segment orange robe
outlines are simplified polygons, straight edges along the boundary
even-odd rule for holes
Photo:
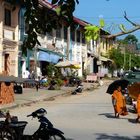
[[[116,113],[119,113],[121,115],[127,115],[128,113],[126,108],[126,104],[125,99],[121,92],[117,90],[116,89],[113,93],[112,98],[116,99],[116,105],[114,106],[115,108]]]
[[[140,115],[140,95],[139,93],[137,100],[137,113],[139,117]]]

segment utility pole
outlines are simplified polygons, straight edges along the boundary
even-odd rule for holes
[[[129,70],[131,70],[131,53],[129,56]]]
[[[67,29],[67,60],[69,60],[69,55],[70,43],[70,25]]]
[[[125,52],[125,45],[124,48],[124,58],[123,69],[125,70],[126,57]]]

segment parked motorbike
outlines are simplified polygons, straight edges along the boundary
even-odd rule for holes
[[[5,121],[1,121],[0,124],[0,140],[66,140],[64,136],[62,135],[65,134],[61,131],[53,127],[53,125],[45,116],[46,113],[47,115],[47,111],[43,108],[41,108],[37,110],[26,116],[29,117],[38,118],[38,120],[40,123],[40,125],[37,131],[32,135],[23,135],[23,132],[28,122],[24,121],[11,120],[14,118],[9,115],[11,114],[7,114],[5,117],[6,117]]]
[[[81,81],[78,81],[77,84],[76,88],[72,93],[72,95],[76,95],[78,93],[82,93],[83,89],[83,86]]]
[[[71,77],[69,80],[69,81],[68,85],[72,87],[76,85],[80,82],[80,79],[75,77]]]
[[[50,83],[49,88],[48,86],[48,90],[55,90],[55,85],[57,84],[55,80],[52,80]]]

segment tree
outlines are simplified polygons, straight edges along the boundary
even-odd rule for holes
[[[140,68],[140,56],[134,54],[127,51],[125,53],[121,51],[122,46],[120,46],[116,49],[114,48],[109,51],[109,57],[112,61],[113,59],[113,67],[114,65],[116,66],[112,68],[114,68],[113,70],[122,68],[123,65],[124,70],[128,70],[134,67],[136,67]],[[131,61],[130,59],[131,57]],[[131,62],[131,66],[130,64]]]
[[[101,37],[108,38],[112,38],[127,34],[129,34],[138,30],[140,30],[140,24],[134,22],[129,19],[128,18],[126,12],[124,12],[124,17],[126,21],[127,19],[127,23],[128,21],[132,26],[132,28],[128,30],[126,30],[123,24],[121,24],[119,25],[119,29],[122,31],[115,34],[108,34],[108,33],[104,35],[100,35]],[[85,27],[86,32],[85,33],[87,41],[90,39],[88,38],[95,39],[95,38],[94,36],[93,38],[93,33],[97,31],[97,29],[98,27],[98,30],[103,29],[104,25],[105,27],[105,22],[104,24],[103,19],[101,19],[100,24],[99,26],[90,25],[90,27],[91,28],[86,28],[89,26],[88,24],[87,27]],[[99,38],[97,37],[96,37],[97,40]]]
[[[124,65],[124,61],[123,54],[122,54],[120,49],[118,48],[116,49],[114,48],[110,50],[109,53],[109,57],[112,61],[113,59],[114,64],[115,62],[116,68],[117,69],[123,68],[121,67]]]
[[[138,30],[140,30],[140,24],[132,21],[127,17],[126,10],[124,13],[124,17],[126,21],[130,23],[132,26],[132,28],[127,30],[125,28],[121,23],[120,26],[121,27],[119,27],[121,31],[122,32],[119,32],[115,34],[107,35],[103,37],[110,38],[112,38],[127,34],[134,32]]]
[[[124,38],[124,43],[127,44],[137,44],[138,42],[138,40],[135,35],[131,35],[131,34],[127,36]]]

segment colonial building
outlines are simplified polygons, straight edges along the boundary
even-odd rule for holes
[[[11,75],[18,76],[18,43],[19,39],[18,30],[19,26],[18,28],[19,23],[18,22],[18,18],[19,6],[12,5],[8,2],[4,0],[0,0],[0,73],[3,73],[7,75]]]
[[[35,71],[37,72],[37,76],[40,76],[40,74],[44,75],[46,74],[44,70],[45,67],[50,63],[56,64],[60,59],[64,61],[66,60],[75,61],[80,64],[81,68],[82,69],[78,69],[78,75],[81,76],[83,75],[83,71],[86,67],[86,64],[84,67],[84,63],[86,63],[87,53],[87,45],[85,41],[84,34],[84,26],[88,24],[87,23],[81,20],[74,17],[74,21],[77,26],[76,30],[72,30],[71,27],[67,27],[65,22],[62,22],[62,28],[56,29],[58,30],[53,30],[45,35],[38,35],[38,39],[41,45],[42,46],[36,46],[34,51],[28,51],[27,57],[23,56],[20,57],[19,62],[19,75],[22,75],[23,78],[23,74],[27,68],[31,71]],[[19,16],[20,25],[19,27],[20,33],[20,41],[22,42],[26,36],[25,27],[24,15],[25,9],[21,7]],[[43,6],[44,6],[49,9],[52,5],[46,1],[43,1]]]
[[[23,75],[24,71],[26,71],[26,67],[27,68],[31,71],[35,71],[37,72],[37,76],[44,75],[45,75],[44,67],[45,67],[50,63],[56,64],[60,59],[64,61],[67,59],[70,61],[75,61],[79,63],[81,67],[81,68],[77,70],[78,72],[78,76],[83,76],[84,72],[89,73],[102,73],[107,74],[108,72],[108,63],[112,62],[107,57],[107,53],[109,49],[113,46],[113,39],[107,39],[100,37],[98,41],[91,40],[90,44],[86,42],[84,34],[84,28],[88,23],[87,22],[82,20],[75,17],[74,18],[74,23],[77,27],[73,30],[72,31],[71,27],[67,27],[65,21],[63,22],[62,20],[62,28],[56,30],[52,30],[52,31],[44,35],[38,35],[38,39],[40,42],[41,46],[36,46],[34,51],[28,51],[27,57],[25,57],[21,56],[19,60],[19,75]],[[26,36],[25,28],[24,15],[25,9],[21,7],[20,14],[20,18],[19,16],[20,22],[20,38],[21,42],[23,41],[25,36]],[[39,3],[41,4],[50,10],[52,10],[52,5],[46,0]],[[106,31],[102,30],[101,31],[101,35],[107,34],[106,33]]]

